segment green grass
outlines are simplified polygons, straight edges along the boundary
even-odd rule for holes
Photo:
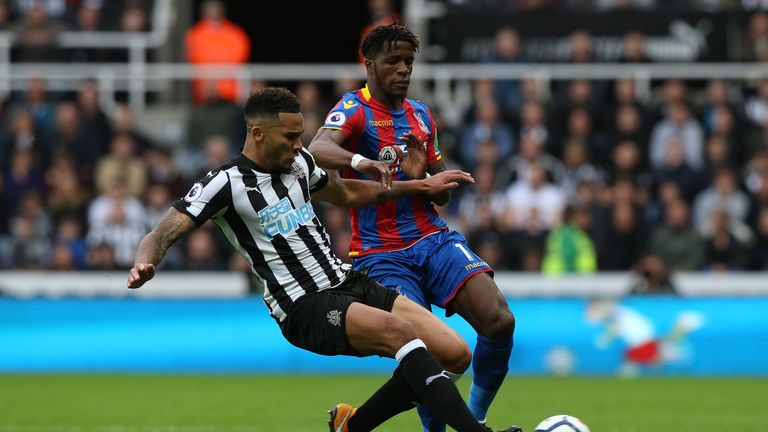
[[[382,376],[257,376],[75,375],[0,375],[0,432],[67,432],[90,431],[120,432],[297,431],[324,431],[327,419],[326,410],[341,401],[359,404],[387,378]],[[489,415],[489,424],[498,428],[515,422],[530,432],[538,421],[552,414],[569,413],[582,418],[596,432],[768,432],[768,379],[735,379],[641,378],[637,379],[520,377],[509,376]],[[378,429],[382,431],[421,431],[415,412],[408,412],[391,420]],[[465,395],[470,380],[465,378],[459,384]]]

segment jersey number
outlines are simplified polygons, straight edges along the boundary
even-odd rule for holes
[[[459,243],[455,243],[455,247],[459,249],[465,255],[469,261],[474,261],[474,259],[470,253],[465,249],[463,245]]]

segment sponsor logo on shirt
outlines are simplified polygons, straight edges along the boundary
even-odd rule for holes
[[[315,218],[315,212],[310,202],[307,202],[295,210],[287,197],[282,199],[277,203],[265,208],[258,212],[259,221],[266,236],[270,240],[279,234],[286,237],[300,227],[309,223]]]

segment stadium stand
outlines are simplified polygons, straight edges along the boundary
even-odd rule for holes
[[[649,290],[670,291],[669,275],[681,270],[726,272],[768,269],[768,69],[764,64],[768,43],[768,17],[757,1],[572,1],[494,2],[454,0],[443,2],[408,1],[403,15],[418,29],[429,29],[423,60],[416,65],[415,93],[435,107],[443,153],[449,165],[471,170],[479,182],[463,189],[441,213],[465,233],[473,248],[499,271],[557,272],[634,271]],[[272,82],[296,89],[304,104],[308,141],[341,89],[360,86],[363,73],[351,57],[346,64],[250,64],[197,66],[185,62],[167,46],[194,25],[193,11],[172,0],[103,2],[98,0],[0,2],[0,173],[0,270],[113,270],[129,268],[136,244],[166,206],[199,176],[238,150],[244,132],[238,104],[249,90]],[[484,15],[544,9],[554,18],[534,14],[535,20],[559,20],[565,11],[587,17],[603,10],[620,18],[633,11],[643,16],[633,28],[585,31],[577,29],[537,36],[525,25],[492,26],[460,43],[443,31],[463,12],[480,20]],[[182,245],[164,263],[167,269],[204,271],[241,268],[217,230],[205,230]],[[343,212],[319,206],[337,251],[345,251],[349,227]],[[201,78],[226,79],[227,89],[205,87]],[[727,42],[714,39],[723,36],[711,24],[726,23],[732,31]],[[662,11],[671,17],[663,30],[649,22]],[[254,58],[240,52],[234,62]]]

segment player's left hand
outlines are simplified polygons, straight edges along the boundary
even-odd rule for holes
[[[460,183],[474,183],[474,179],[471,174],[460,170],[446,170],[423,180],[426,189],[425,193],[429,195],[437,194],[457,188]]]
[[[411,132],[407,132],[402,136],[399,139],[405,143],[408,150],[407,157],[399,146],[393,146],[400,162],[400,168],[405,174],[414,179],[425,179],[427,167],[426,142],[422,142],[419,137]]]

